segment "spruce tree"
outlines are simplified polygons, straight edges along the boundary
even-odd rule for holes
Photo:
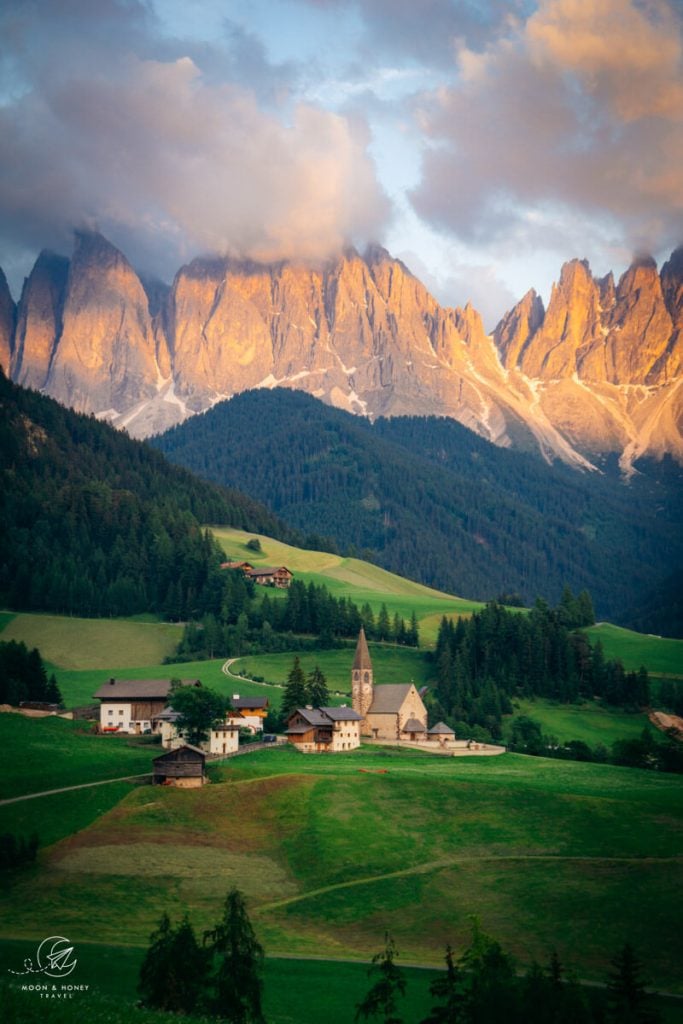
[[[282,721],[286,722],[292,711],[299,707],[304,707],[307,701],[306,679],[298,656],[296,656],[291,670],[288,675],[282,698],[280,716]]]
[[[211,953],[218,961],[214,979],[214,991],[210,1006],[211,1011],[231,1024],[265,1024],[261,1007],[262,993],[262,972],[264,952],[254,933],[241,892],[234,887],[227,895],[222,919],[212,931],[205,933],[205,940]]]
[[[394,962],[398,955],[393,939],[385,932],[385,948],[372,958],[372,965],[368,971],[369,977],[378,977],[364,998],[356,1007],[355,1021],[377,1018],[385,1024],[402,1024],[401,1018],[397,1014],[397,997],[405,995],[406,985],[404,973]]]
[[[198,945],[192,928],[186,916],[177,928],[173,928],[168,915],[164,913],[157,929],[150,937],[150,943],[141,967],[138,988],[143,1005],[151,1008],[188,1014],[196,1010],[204,1000],[208,979],[209,954]]]
[[[308,701],[313,707],[319,707],[326,706],[329,701],[329,691],[325,675],[323,674],[318,665],[316,665],[308,677],[307,685]]]
[[[661,1016],[649,1006],[649,998],[645,990],[645,984],[642,978],[642,967],[632,946],[626,943],[612,962],[613,970],[608,977],[608,999],[609,1007],[608,1020],[617,1024],[658,1024]]]

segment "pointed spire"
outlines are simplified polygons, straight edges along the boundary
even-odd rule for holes
[[[353,670],[372,670],[372,665],[364,629],[361,625],[353,665]]]

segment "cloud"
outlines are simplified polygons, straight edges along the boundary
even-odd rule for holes
[[[415,112],[426,142],[421,180],[411,196],[416,211],[431,224],[474,243],[525,239],[528,245],[548,244],[559,223],[569,235],[581,223],[589,237],[596,232],[627,238],[634,247],[656,249],[680,242],[683,232],[683,32],[680,17],[663,0],[602,0],[597,4],[580,0],[541,0],[535,13],[522,23],[511,23],[480,52],[462,45],[456,58],[457,81],[423,98]]]
[[[6,250],[68,246],[73,226],[95,224],[141,266],[168,277],[183,259],[208,250],[262,259],[292,258],[323,259],[350,241],[363,242],[379,234],[390,210],[367,151],[369,138],[362,118],[330,113],[310,103],[278,102],[268,86],[269,65],[253,37],[228,25],[223,45],[233,48],[220,76],[216,49],[206,59],[207,72],[199,64],[208,48],[194,45],[194,57],[181,53],[179,40],[164,38],[146,7],[128,0],[108,0],[94,5],[84,0],[33,1],[5,11],[0,24],[13,44],[2,71],[4,101],[0,105],[0,219]],[[272,81],[286,92],[286,75],[281,66],[273,69]],[[247,63],[253,80],[238,71]],[[47,46],[53,21],[52,46]]]

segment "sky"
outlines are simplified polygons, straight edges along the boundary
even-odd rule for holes
[[[473,303],[489,329],[532,286],[546,299],[564,261],[587,257],[595,274],[622,273],[635,254],[652,253],[661,263],[683,239],[683,0],[192,0],[14,0],[0,4],[0,260],[15,297],[41,248],[70,254],[74,228],[96,228],[123,250],[137,269],[170,282],[179,266],[198,255],[223,254],[258,260],[290,259],[318,265],[350,245],[382,244],[412,270],[444,305]]]

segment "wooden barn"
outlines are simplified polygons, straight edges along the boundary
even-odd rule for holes
[[[292,572],[285,566],[277,567],[263,567],[253,568],[245,574],[258,585],[277,587],[280,589],[288,589],[291,584],[293,577]]]
[[[189,743],[167,752],[154,759],[153,784],[158,785],[171,785],[181,788],[198,788],[206,783],[205,766],[206,754],[201,750]]]

